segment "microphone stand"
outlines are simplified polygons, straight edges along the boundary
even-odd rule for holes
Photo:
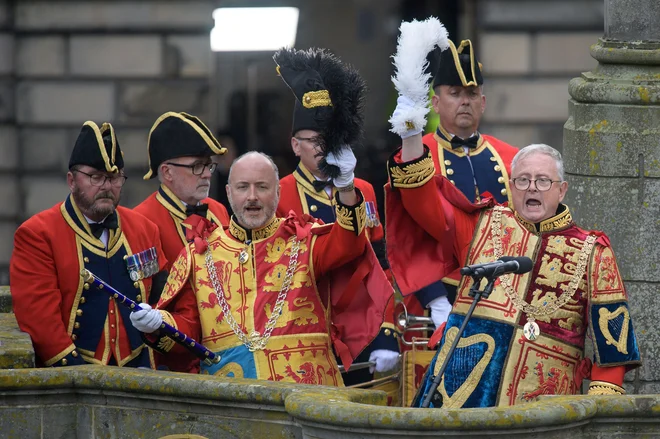
[[[424,408],[429,408],[431,402],[434,402],[434,407],[438,407],[442,405],[442,396],[436,391],[441,381],[450,360],[471,317],[476,306],[481,299],[487,299],[490,295],[493,289],[496,278],[503,273],[496,269],[491,276],[487,278],[488,282],[483,291],[479,290],[479,286],[484,276],[478,275],[473,275],[473,284],[469,292],[470,297],[473,297],[473,301],[457,333],[438,373],[434,378],[432,383],[425,397],[421,407]]]

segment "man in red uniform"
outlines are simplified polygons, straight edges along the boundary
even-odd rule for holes
[[[262,153],[250,152],[238,158],[230,169],[227,192],[234,215],[227,228],[218,227],[195,215],[186,221],[191,227],[189,235],[193,240],[174,263],[158,306],[159,310],[144,310],[133,313],[132,323],[166,350],[176,355],[183,349],[156,333],[161,322],[166,321],[197,340],[221,357],[220,363],[209,366],[202,363],[202,372],[213,375],[341,386],[342,381],[332,349],[334,345],[346,367],[378,333],[391,292],[386,292],[387,281],[366,239],[364,197],[354,186],[353,170],[357,161],[349,147],[329,155],[325,159],[340,171],[333,181],[338,190],[335,196],[337,221],[331,225],[320,226],[309,216],[292,213],[286,218],[277,218],[275,214],[279,196],[277,168],[270,158]]]
[[[429,148],[437,174],[444,176],[472,202],[479,201],[482,193],[489,192],[499,204],[509,202],[509,186],[510,164],[518,149],[494,137],[481,134],[478,130],[486,105],[486,98],[483,92],[483,79],[481,68],[470,40],[463,40],[457,48],[450,40],[449,48],[440,54],[438,67],[433,80],[434,95],[431,100],[433,111],[439,115],[439,124],[435,132],[422,136],[422,143]],[[437,328],[446,321],[454,299],[459,278],[447,277],[421,289],[407,299],[406,303],[409,313],[419,315],[424,309],[428,309]],[[404,97],[399,97],[399,111],[412,104]],[[410,136],[422,133],[422,126],[410,130],[406,135]]]
[[[14,248],[10,264],[10,284],[14,311],[20,328],[31,336],[38,366],[55,366],[78,365],[87,363],[136,367],[154,367],[151,351],[144,345],[140,333],[130,324],[126,324],[130,310],[116,302],[105,293],[83,282],[80,273],[82,269],[88,269],[134,301],[147,302],[152,294],[158,297],[166,278],[166,272],[161,271],[166,264],[157,227],[141,215],[118,205],[125,178],[122,154],[112,126],[105,122],[100,128],[90,120],[83,125],[70,158],[67,181],[72,192],[65,201],[28,219],[15,233]]]
[[[212,176],[217,165],[213,161],[213,157],[226,152],[203,122],[196,117],[185,113],[167,112],[158,118],[151,129],[148,140],[149,170],[144,179],[158,178],[161,184],[160,188],[139,205],[134,210],[148,218],[158,226],[163,250],[168,261],[174,261],[187,243],[183,223],[190,215],[197,214],[220,226],[228,224],[229,218],[226,208],[218,202],[208,197]],[[156,358],[159,364],[173,371],[190,372],[197,372],[199,368],[199,360],[190,354],[186,353],[174,358],[162,358],[157,353]]]
[[[281,75],[296,97],[294,108],[291,144],[294,154],[301,159],[295,171],[280,180],[280,198],[277,210],[277,216],[286,217],[291,210],[299,215],[308,214],[328,224],[336,222],[336,217],[333,200],[337,190],[328,174],[324,170],[322,145],[330,144],[332,136],[336,134],[337,126],[329,127],[332,121],[322,117],[318,117],[318,113],[326,110],[329,106],[319,105],[304,105],[305,94],[312,91],[319,85],[314,81],[298,81],[293,69],[289,69],[286,61],[279,61]],[[365,368],[349,372],[343,376],[346,386],[370,381],[373,377],[373,371],[386,372],[393,369],[397,364],[399,356],[398,337],[392,318],[387,318],[377,338],[360,355],[356,361],[360,363],[370,361],[376,363],[370,370]],[[333,118],[340,120],[348,120],[362,124],[362,106],[350,104],[362,101],[365,89],[364,81],[356,74],[357,80],[349,83],[334,80],[332,71],[321,68],[318,80],[322,83],[327,82],[331,100]],[[387,260],[385,254],[383,229],[378,216],[376,200],[373,186],[365,180],[354,178],[354,185],[364,194],[367,217],[367,235],[381,264],[382,269],[387,269]],[[327,63],[326,52],[320,51],[314,55],[318,56],[319,64]],[[351,93],[355,94],[354,99],[349,101],[342,96]]]
[[[402,149],[394,154],[388,165],[391,180],[386,190],[389,205],[398,214],[388,218],[388,242],[395,246],[405,264],[393,263],[392,268],[404,295],[415,291],[419,285],[456,273],[457,266],[482,264],[508,256],[527,256],[534,262],[531,272],[515,276],[506,274],[499,277],[490,296],[478,303],[453,356],[447,356],[473,300],[469,293],[473,283],[470,277],[463,277],[458,287],[458,294],[444,331],[440,329],[432,338],[442,337],[435,357],[430,365],[415,405],[419,405],[432,388],[431,384],[448,357],[448,366],[433,397],[432,406],[445,408],[506,406],[534,400],[541,395],[575,394],[580,392],[583,378],[591,378],[589,394],[622,394],[624,373],[641,363],[625,290],[609,240],[603,232],[583,230],[574,223],[568,207],[561,203],[567,190],[561,154],[547,145],[530,145],[516,154],[511,167],[512,207],[492,206],[492,199],[476,204],[470,203],[447,178],[435,174],[431,153],[418,134],[404,138]],[[591,339],[594,349],[594,364],[584,357],[586,339]]]

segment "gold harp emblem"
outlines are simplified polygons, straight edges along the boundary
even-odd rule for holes
[[[600,330],[605,338],[607,345],[614,345],[620,353],[625,355],[628,354],[627,348],[628,334],[630,322],[630,317],[628,309],[623,305],[612,312],[609,311],[605,308],[599,308],[599,318],[598,322]],[[614,338],[609,328],[609,323],[621,315],[623,315],[623,319],[620,325],[620,331],[618,340]]]

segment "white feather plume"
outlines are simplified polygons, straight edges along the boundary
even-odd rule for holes
[[[400,96],[404,96],[413,101],[414,105],[404,111],[396,111],[389,120],[392,126],[391,132],[401,135],[410,130],[410,124],[419,129],[424,127],[426,123],[426,116],[429,110],[428,90],[431,74],[425,72],[428,66],[427,55],[436,46],[445,51],[449,46],[448,35],[445,28],[437,18],[431,17],[423,21],[401,22],[396,52],[392,57],[396,72],[392,79],[394,85]]]

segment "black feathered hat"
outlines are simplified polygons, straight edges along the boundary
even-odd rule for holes
[[[203,122],[199,118],[185,113],[167,112],[158,118],[152,127],[149,134],[148,143],[149,170],[143,179],[147,180],[153,178],[157,175],[160,164],[169,159],[186,156],[201,156],[206,157],[223,154],[227,151],[220,144]]]
[[[77,165],[86,165],[101,171],[116,173],[124,167],[123,155],[116,138],[114,130],[111,124],[106,122],[99,128],[95,122],[91,121],[86,121],[83,125],[74,146],[69,163],[69,170]]]
[[[441,52],[438,60],[439,65],[433,81],[433,87],[441,85],[458,86],[469,87],[483,84],[483,79],[481,69],[481,65],[477,59],[470,40],[462,40],[458,48],[456,48],[453,42],[449,41],[449,49],[445,50]]]
[[[346,145],[355,146],[361,137],[364,123],[363,111],[366,88],[365,82],[354,68],[341,62],[337,57],[325,49],[313,48],[306,50],[297,50],[290,48],[283,48],[276,52],[273,58],[277,65],[277,71],[296,97],[293,118],[293,134],[303,129],[308,129],[320,132],[316,139],[324,157],[331,152],[336,152]],[[336,177],[339,171],[335,166],[328,165],[324,158],[319,165],[319,170],[329,177]]]

